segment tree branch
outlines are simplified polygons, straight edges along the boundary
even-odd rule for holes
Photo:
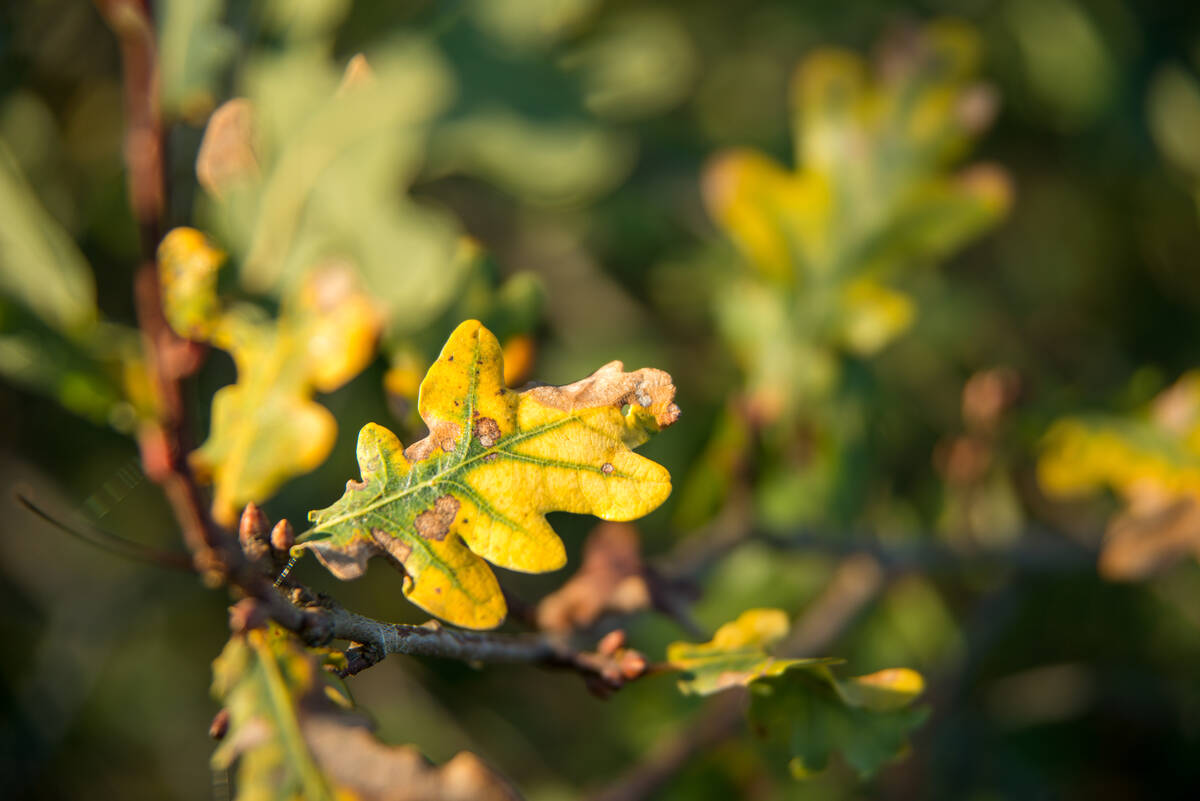
[[[235,535],[218,527],[210,517],[207,501],[193,477],[186,458],[192,446],[187,424],[188,416],[180,381],[197,367],[200,353],[196,345],[178,337],[168,325],[163,314],[155,254],[166,216],[162,126],[159,111],[159,72],[154,26],[146,0],[96,0],[96,5],[117,38],[121,50],[126,122],[124,155],[129,176],[131,210],[140,232],[141,258],[134,285],[138,321],[148,368],[158,392],[158,420],[146,422],[139,436],[145,473],[163,487],[197,569],[211,586],[227,583],[259,601],[272,618],[311,641],[329,640],[324,619],[295,607],[279,594],[240,549]]]
[[[356,644],[345,651],[347,666],[338,673],[343,677],[352,676],[376,664],[391,654],[421,655],[472,662],[521,663],[571,670],[581,675],[592,692],[604,696],[647,673],[647,662],[639,652],[624,647],[624,635],[621,631],[612,632],[600,641],[595,651],[579,650],[571,646],[566,638],[540,634],[513,635],[448,629],[435,622],[419,625],[384,622],[348,610],[329,597],[315,594],[300,585],[291,585],[290,592],[295,608],[319,619],[322,635]]]

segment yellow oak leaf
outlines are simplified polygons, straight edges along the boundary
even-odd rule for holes
[[[344,496],[330,507],[309,513],[313,526],[296,550],[311,550],[332,573],[343,580],[361,576],[370,557],[383,555],[405,571],[404,593],[414,604],[455,625],[480,629],[499,625],[507,608],[489,563],[524,573],[559,569],[566,560],[564,546],[543,515],[562,510],[618,521],[637,519],[658,507],[672,490],[667,469],[631,451],[654,433],[674,422],[679,415],[669,374],[647,367],[628,374],[620,362],[611,362],[583,380],[562,387],[540,386],[518,393],[506,388],[501,344],[479,321],[469,320],[456,328],[420,385],[418,410],[429,430],[428,436],[404,449],[392,431],[371,422],[360,431],[357,449],[362,481],[349,481]]]
[[[167,319],[180,336],[207,342],[232,354],[239,380],[214,394],[210,437],[189,458],[198,476],[214,483],[213,516],[218,522],[230,526],[245,503],[264,501],[287,479],[314,469],[328,456],[336,436],[336,421],[326,409],[312,400],[313,391],[332,392],[358,373],[372,359],[382,322],[369,298],[358,290],[352,273],[335,265],[312,271],[294,294],[284,299],[278,319],[270,320],[256,307],[245,304],[223,307],[216,295],[216,274],[225,258],[200,232],[183,227],[169,233],[159,248],[159,267]]]
[[[1055,422],[1046,434],[1038,464],[1038,481],[1048,495],[1075,500],[1106,489],[1118,497],[1122,507],[1108,522],[1098,567],[1102,575],[1113,580],[1140,580],[1152,576],[1190,554],[1200,557],[1200,371],[1188,371],[1136,415],[1097,415],[1066,418]]]
[[[887,54],[886,64],[873,70],[858,54],[822,48],[809,55],[795,70],[790,97],[796,166],[793,170],[756,151],[742,148],[719,153],[704,171],[703,197],[710,216],[740,253],[743,272],[732,280],[760,284],[778,296],[793,328],[816,343],[870,356],[905,331],[915,316],[911,299],[888,286],[912,268],[945,257],[999,221],[1011,202],[1008,178],[997,168],[978,164],[956,171],[951,167],[990,119],[995,102],[988,88],[974,81],[979,46],[974,32],[958,23],[942,22],[930,25]],[[752,383],[771,383],[752,374],[769,372],[773,354],[761,353],[747,360]],[[735,319],[730,339],[746,339],[737,328],[736,313],[721,313],[726,328]],[[717,306],[739,303],[734,292],[721,292]],[[795,395],[797,387],[782,388]]]

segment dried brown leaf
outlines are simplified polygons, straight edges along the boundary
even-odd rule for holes
[[[540,628],[550,631],[565,631],[590,625],[606,612],[626,613],[646,608],[651,604],[651,594],[644,574],[637,529],[630,524],[605,522],[593,529],[585,544],[581,568],[559,590],[546,596],[537,607],[537,623]]]
[[[214,111],[209,120],[199,150],[196,163],[197,178],[202,187],[216,198],[223,198],[229,189],[241,182],[256,179],[260,176],[259,160],[254,149],[253,110],[249,100],[242,98],[236,98],[226,102]]]
[[[1133,504],[1110,521],[1099,561],[1099,570],[1104,577],[1116,581],[1132,581],[1141,580],[1159,572],[1191,554],[1200,557],[1200,503],[1196,498],[1189,496],[1162,503]]]

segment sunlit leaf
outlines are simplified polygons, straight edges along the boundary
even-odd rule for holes
[[[631,520],[651,512],[667,498],[671,487],[667,470],[631,451],[679,416],[669,375],[649,367],[627,374],[620,362],[609,363],[588,378],[563,387],[538,387],[516,394],[505,387],[500,345],[494,336],[474,320],[457,327],[421,385],[418,408],[430,435],[404,450],[394,434],[373,422],[361,430],[357,446],[362,481],[349,481],[345,495],[332,506],[309,514],[314,528],[298,549],[311,549],[336,576],[349,579],[361,575],[370,556],[385,555],[405,570],[404,593],[413,603],[450,622],[472,628],[489,628],[503,621],[507,608],[487,561],[512,570],[540,572],[561,568],[567,558],[562,543],[543,516],[552,510],[591,514],[610,520]]]
[[[900,277],[902,270],[946,255],[996,222],[1009,205],[1007,178],[995,168],[974,167],[954,175],[947,168],[990,117],[990,94],[972,82],[979,50],[973,34],[963,26],[941,22],[891,48],[888,65],[873,74],[858,55],[840,50],[818,50],[806,58],[794,75],[792,93],[797,165],[793,172],[756,151],[736,150],[719,155],[705,173],[703,189],[709,213],[738,248],[754,280],[765,282],[783,297],[792,325],[818,345],[843,347],[857,353],[872,354],[907,328],[914,316],[909,300],[882,283]],[[718,293],[719,304],[729,304],[726,293]],[[807,299],[793,304],[792,291]]]
[[[1159,395],[1150,406],[1137,415],[1074,417],[1057,421],[1046,434],[1038,467],[1039,483],[1048,494],[1066,498],[1083,497],[1107,488],[1119,498],[1124,506],[1109,522],[1099,564],[1101,572],[1110,579],[1142,579],[1189,554],[1200,555],[1200,372],[1191,371]]]
[[[895,668],[849,679],[837,679],[829,667],[842,660],[826,658],[791,659],[772,656],[768,650],[788,634],[787,614],[777,609],[752,609],[719,628],[711,642],[700,644],[676,642],[668,647],[667,662],[686,673],[678,684],[684,693],[707,695],[735,686],[748,686],[751,694],[750,719],[753,730],[770,742],[772,747],[785,749],[793,775],[801,779],[825,768],[832,753],[838,752],[864,777],[905,751],[908,732],[925,718],[925,710],[908,708],[924,690],[923,676],[908,668]]]
[[[720,627],[711,641],[703,644],[673,643],[668,647],[667,662],[686,673],[679,683],[680,690],[688,694],[707,695],[734,686],[746,686],[760,678],[780,675],[790,669],[840,661],[827,659],[781,659],[769,655],[767,649],[785,636],[790,626],[786,613],[777,609],[752,609],[742,613],[736,620]]]
[[[795,166],[791,169],[759,151],[739,147],[717,154],[702,174],[702,195],[709,215],[734,248],[721,256],[729,267],[711,290],[717,328],[742,370],[743,385],[736,409],[751,423],[745,454],[724,454],[725,462],[744,459],[757,448],[758,510],[775,524],[792,525],[831,513],[831,495],[853,479],[841,475],[866,427],[857,403],[859,393],[844,383],[849,358],[877,356],[919,320],[920,308],[904,287],[916,271],[948,257],[1003,218],[1013,194],[1004,171],[987,165],[954,166],[990,121],[997,103],[993,91],[975,80],[981,54],[977,37],[966,25],[946,21],[907,30],[884,42],[875,65],[852,52],[833,48],[814,48],[796,68],[789,91]],[[705,485],[712,483],[711,459],[701,461]],[[786,440],[804,443],[792,448],[779,447]]]
[[[247,502],[262,502],[285,480],[318,467],[332,449],[337,427],[332,414],[311,399],[314,391],[331,392],[357,374],[373,356],[381,322],[372,302],[356,288],[354,275],[335,264],[313,271],[295,294],[285,298],[277,321],[266,318],[258,308],[244,304],[225,307],[216,296],[216,274],[225,258],[197,230],[180,228],[167,235],[159,249],[159,268],[168,320],[181,336],[203,341],[230,352],[238,371],[237,383],[219,390],[213,398],[212,427],[207,441],[191,455],[191,463],[202,478],[210,478],[215,485],[214,518],[228,525]]]

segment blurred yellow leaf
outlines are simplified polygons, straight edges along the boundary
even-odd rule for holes
[[[970,28],[942,21],[893,41],[875,72],[856,54],[834,49],[817,49],[800,64],[793,79],[791,95],[797,167],[793,172],[755,151],[735,150],[718,155],[703,174],[703,196],[710,215],[737,248],[749,270],[730,283],[764,284],[776,295],[793,340],[808,340],[809,347],[838,348],[866,356],[877,352],[910,326],[916,312],[909,297],[885,285],[912,267],[943,257],[1000,219],[1011,201],[1007,178],[997,168],[976,166],[954,173],[948,168],[990,118],[994,101],[988,89],[973,83],[979,44]],[[716,293],[727,337],[736,341],[780,342],[780,334],[756,335],[744,329],[779,327],[773,315],[741,314],[724,308],[744,301],[746,291]],[[778,360],[774,347],[742,353],[751,388],[775,383],[784,395],[804,394],[812,387],[792,385],[770,365]]]
[[[418,408],[430,434],[404,450],[393,432],[371,422],[360,431],[357,453],[363,479],[349,482],[344,496],[330,507],[309,513],[313,527],[296,549],[311,549],[329,570],[344,580],[362,575],[371,556],[384,555],[405,571],[404,593],[414,604],[445,620],[469,628],[491,628],[503,621],[507,609],[495,578],[483,560],[517,571],[540,572],[561,568],[567,558],[562,544],[543,516],[552,510],[595,515],[608,520],[633,520],[657,508],[671,492],[670,476],[663,467],[631,452],[653,433],[671,424],[679,415],[669,374],[648,367],[628,374],[620,362],[611,362],[587,378],[563,387],[540,386],[516,394],[505,387],[501,349],[495,337],[477,321],[465,321],[455,330],[421,384]]]
[[[197,230],[182,228],[169,233],[159,248],[159,267],[168,321],[181,336],[204,341],[232,353],[238,374],[237,383],[219,390],[214,397],[209,439],[189,457],[198,475],[215,483],[213,515],[220,522],[229,526],[245,503],[265,500],[288,478],[312,470],[326,458],[334,442],[337,422],[325,408],[310,400],[314,391],[331,392],[357,374],[372,359],[381,324],[373,303],[357,289],[353,274],[335,264],[312,272],[294,295],[285,298],[277,322],[265,318],[257,308],[245,305],[222,307],[216,296],[216,274],[225,258]]]
[[[1162,393],[1139,416],[1072,418],[1057,421],[1046,434],[1038,464],[1038,481],[1047,493],[1062,497],[1080,497],[1108,488],[1121,500],[1123,507],[1109,522],[1100,561],[1100,570],[1107,578],[1130,580],[1145,578],[1190,553],[1200,555],[1200,371],[1190,371]]]

